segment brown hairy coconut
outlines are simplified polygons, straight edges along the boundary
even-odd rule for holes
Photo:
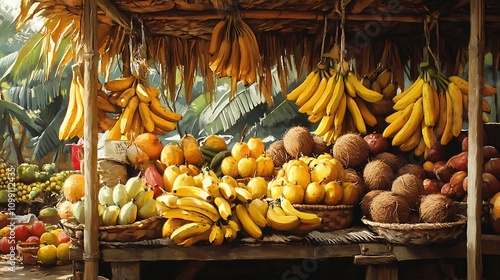
[[[285,148],[288,154],[294,158],[297,158],[301,156],[311,156],[312,154],[314,143],[313,136],[307,128],[300,126],[296,126],[289,129],[285,134],[283,138]]]
[[[422,197],[420,206],[419,211],[420,215],[420,219],[424,222],[431,223],[435,223],[452,222],[456,220],[456,216],[457,212],[456,206],[453,200],[441,194],[430,194]]]
[[[373,221],[377,222],[386,223],[405,223],[408,221],[410,214],[410,208],[408,203],[406,199],[400,195],[390,191],[383,191],[373,198],[370,208],[370,213]]]
[[[363,171],[363,177],[366,187],[370,190],[388,190],[391,188],[391,184],[394,179],[394,174],[391,167],[383,161],[379,160],[375,160],[368,163],[365,167]]]
[[[356,167],[366,163],[369,157],[369,150],[368,143],[358,134],[351,133],[347,133],[339,137],[334,144],[332,150],[333,156],[338,160],[346,167]]]
[[[406,199],[411,209],[418,210],[418,205],[420,201],[421,196],[426,194],[425,190],[423,186],[423,180],[412,174],[407,173],[397,177],[392,184],[392,192],[400,195]]]
[[[366,218],[371,219],[370,209],[373,198],[374,198],[379,194],[383,192],[383,190],[372,190],[365,194],[361,201],[360,206],[362,213]]]
[[[286,162],[290,159],[290,156],[285,149],[283,140],[278,140],[274,142],[270,144],[270,145],[266,151],[266,155],[270,157],[273,160],[275,167],[280,167]]]
[[[412,174],[418,177],[423,180],[424,178],[425,180],[425,170],[423,167],[423,166],[415,164],[406,164],[404,165],[398,169],[397,174],[399,176],[400,176],[404,174]]]
[[[312,154],[317,156],[326,153],[330,153],[330,149],[327,144],[321,137],[315,136],[313,138],[313,147]]]
[[[393,172],[396,173],[400,167],[401,164],[399,159],[397,155],[394,154],[389,152],[385,152],[378,154],[373,157],[373,160],[380,160],[384,162],[390,166],[391,167]]]
[[[365,190],[365,184],[363,178],[355,169],[351,168],[346,168],[344,174],[345,174],[344,177],[343,181],[355,183],[358,187],[362,189],[363,193],[364,193],[368,190]]]

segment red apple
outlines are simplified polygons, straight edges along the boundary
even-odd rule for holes
[[[66,243],[70,241],[70,237],[66,234],[67,233],[63,231],[59,233],[57,237],[58,241],[58,244],[61,244]]]
[[[30,235],[30,233],[28,227],[25,225],[18,225],[14,227],[15,236],[15,240],[18,241],[25,241]]]
[[[34,222],[33,222],[30,228],[30,233],[32,236],[36,236],[40,237],[45,231],[45,226],[43,222],[41,221],[36,221]]]
[[[31,236],[27,238],[25,242],[30,243],[35,243],[40,244],[40,240],[38,236]]]
[[[15,246],[15,244],[10,244],[9,242],[9,238],[7,237],[2,237],[0,240],[0,254],[6,254],[10,253],[11,249],[10,247],[13,246]]]
[[[372,133],[365,136],[364,139],[368,144],[369,148],[369,152],[373,155],[381,153],[387,151],[388,147],[388,143],[387,139],[383,137],[380,133]]]
[[[423,180],[423,184],[426,194],[431,194],[440,193],[441,191],[441,189],[438,183],[434,180],[427,178]]]

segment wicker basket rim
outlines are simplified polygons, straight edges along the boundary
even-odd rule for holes
[[[318,210],[322,211],[335,210],[340,210],[353,209],[354,207],[354,205],[329,205],[311,204],[293,204],[294,207],[297,208],[305,210]]]
[[[97,228],[101,231],[113,230],[120,229],[129,229],[133,227],[137,227],[138,228],[151,223],[162,217],[160,216],[154,216],[143,220],[137,221],[131,224],[123,225],[104,226],[100,226]],[[86,227],[85,226],[84,224],[78,224],[74,223],[75,219],[63,219],[59,222],[64,226],[74,230],[82,230]]]
[[[363,217],[362,222],[369,226],[382,228],[396,230],[429,230],[436,229],[451,228],[462,225],[466,224],[467,220],[466,216],[457,213],[458,221],[443,223],[420,223],[410,224],[388,223],[383,223],[371,221]]]

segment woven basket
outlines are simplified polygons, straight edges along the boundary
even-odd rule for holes
[[[300,211],[317,214],[322,220],[321,226],[316,230],[323,232],[327,232],[346,228],[350,227],[353,220],[354,210],[354,205],[318,205],[298,204],[294,204],[295,208]]]
[[[161,237],[162,226],[166,219],[162,217],[151,217],[151,218],[139,221],[126,225],[104,226],[99,226],[99,241],[116,242],[128,242],[155,239]],[[64,230],[71,239],[72,243],[80,247],[83,247],[83,236],[84,226],[83,224],[79,224],[73,219],[69,220],[61,220],[60,222]]]
[[[467,220],[466,216],[458,214],[458,221],[446,223],[420,223],[410,224],[388,223],[381,223],[368,220],[364,218],[361,219],[364,224],[368,225],[370,229],[388,241],[389,243],[405,245],[418,245],[423,246],[441,244],[448,244],[456,241],[463,235]]]

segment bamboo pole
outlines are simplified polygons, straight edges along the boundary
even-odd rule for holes
[[[97,83],[97,4],[96,0],[85,0],[83,8],[83,41],[84,55],[83,59],[84,63],[84,107],[85,111],[84,124],[84,158],[83,167],[85,179],[85,211],[84,250],[83,257],[85,262],[84,275],[84,279],[89,279],[94,280],[98,278],[99,266],[98,217],[98,212],[97,207],[98,203],[97,156],[97,98],[96,100]]]
[[[481,225],[482,203],[482,175],[483,153],[482,149],[483,137],[483,125],[481,116],[482,90],[484,79],[484,0],[472,0],[470,3],[470,21],[469,62],[469,70],[468,74],[469,86],[469,103],[468,112],[469,128],[468,135],[469,139],[468,160],[468,186],[472,187],[468,190],[467,227],[467,279],[482,279]]]

